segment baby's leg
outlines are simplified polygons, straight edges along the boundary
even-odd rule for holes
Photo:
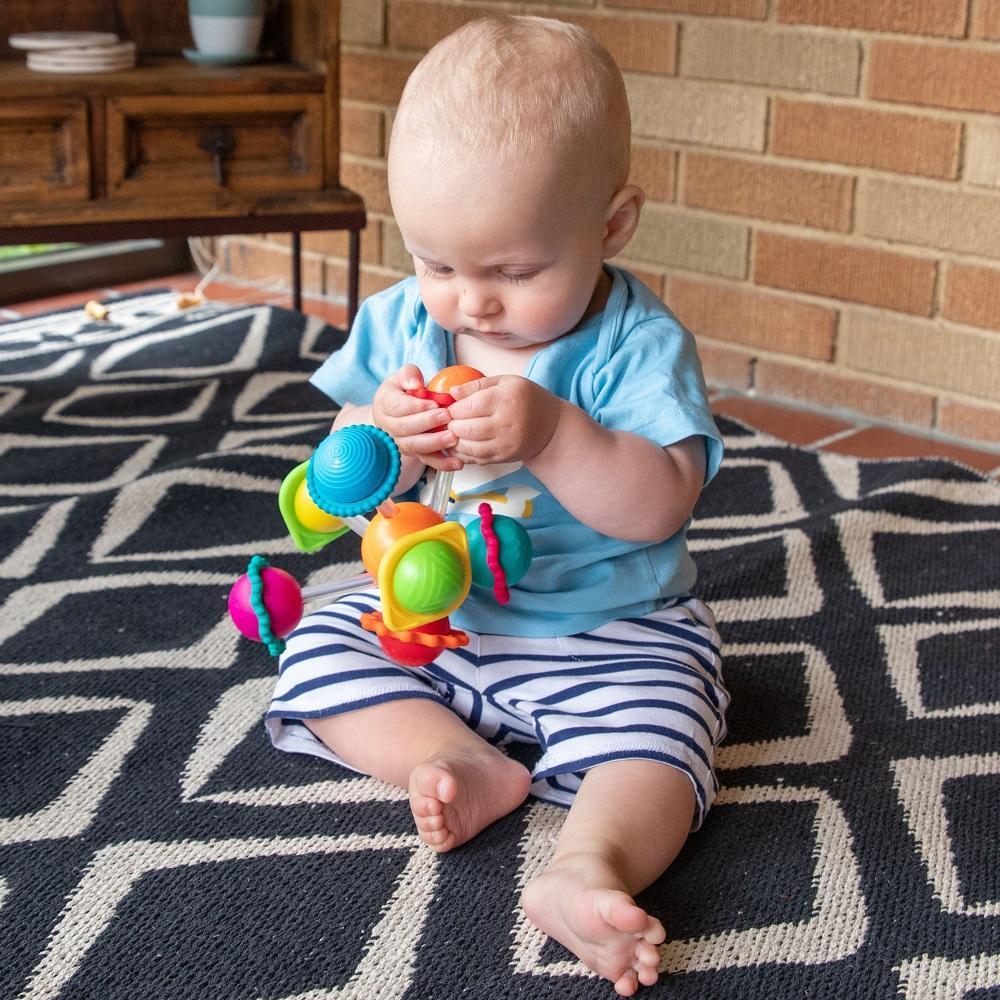
[[[531,781],[527,769],[484,740],[446,706],[426,698],[400,698],[320,719],[304,720],[309,729],[351,767],[407,789],[419,836],[437,852],[447,851],[474,837],[477,833],[518,806],[526,798]]]
[[[633,896],[656,880],[674,859],[686,840],[694,816],[695,794],[689,778],[671,766],[653,760],[627,759],[600,764],[586,773],[564,825],[553,858],[545,872],[527,886],[521,899],[526,914],[539,928],[574,952],[587,966],[613,982],[617,994],[631,997],[641,985],[654,985],[660,958],[656,946],[666,938],[662,924],[635,904]]]

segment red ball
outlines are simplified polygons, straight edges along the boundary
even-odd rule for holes
[[[443,647],[437,646],[428,646],[418,642],[403,641],[390,634],[378,636],[381,647],[394,662],[411,667],[425,666],[436,659]],[[448,616],[409,630],[434,635],[447,635],[451,633],[451,629]]]
[[[263,599],[270,618],[272,633],[282,638],[292,632],[302,617],[304,606],[299,585],[292,575],[277,567],[267,567],[262,570]],[[238,630],[245,636],[256,641],[260,641],[259,624],[250,600],[251,588],[249,577],[245,574],[236,581],[229,594],[228,609],[231,617]]]

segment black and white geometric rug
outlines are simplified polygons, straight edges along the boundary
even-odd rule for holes
[[[300,315],[271,307],[175,309],[173,294],[158,292],[110,302],[110,320],[94,323],[77,310],[0,325],[0,997],[33,1000],[498,1000],[608,1000],[612,989],[524,922],[516,906],[520,888],[546,862],[564,813],[531,801],[462,848],[439,857],[417,841],[403,793],[310,758],[271,751],[261,726],[275,663],[232,629],[225,610],[228,588],[256,551],[308,583],[358,572],[358,544],[351,534],[311,557],[295,552],[275,508],[279,482],[326,434],[330,406],[305,380],[341,335]],[[692,540],[701,571],[700,592],[720,617],[733,708],[719,766],[723,790],[705,825],[669,872],[640,898],[669,929],[661,982],[639,995],[680,1000],[873,998],[998,1000],[1000,982],[1000,486],[943,461],[866,462],[803,451],[721,420],[728,443],[728,461],[701,501]]]

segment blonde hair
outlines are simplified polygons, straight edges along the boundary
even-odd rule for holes
[[[613,195],[628,179],[631,124],[624,81],[610,54],[584,29],[564,21],[532,16],[496,15],[473,20],[438,42],[417,65],[405,85],[393,127],[392,142],[405,135],[446,151],[467,150],[470,156],[484,154],[497,160],[519,159],[538,151],[585,158]]]

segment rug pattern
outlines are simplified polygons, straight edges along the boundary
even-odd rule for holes
[[[306,458],[329,426],[330,407],[305,381],[341,335],[318,322],[271,307],[176,309],[172,294],[154,292],[110,301],[110,319],[97,323],[75,310],[0,325],[0,996],[30,1000],[178,998],[305,1000],[470,998],[609,998],[612,990],[518,916],[518,890],[546,862],[564,813],[531,801],[461,849],[436,857],[414,837],[403,793],[312,759],[272,752],[261,725],[274,661],[234,632],[224,611],[227,589],[255,551],[309,583],[358,573],[358,544],[350,535],[313,557],[295,553],[275,509],[284,472]],[[642,997],[1000,999],[1000,487],[970,470],[942,461],[867,462],[792,448],[731,421],[723,421],[728,460],[700,503],[692,536],[704,596],[720,618],[732,704],[729,738],[718,757],[723,793],[675,866],[640,898],[669,928],[661,982]]]

